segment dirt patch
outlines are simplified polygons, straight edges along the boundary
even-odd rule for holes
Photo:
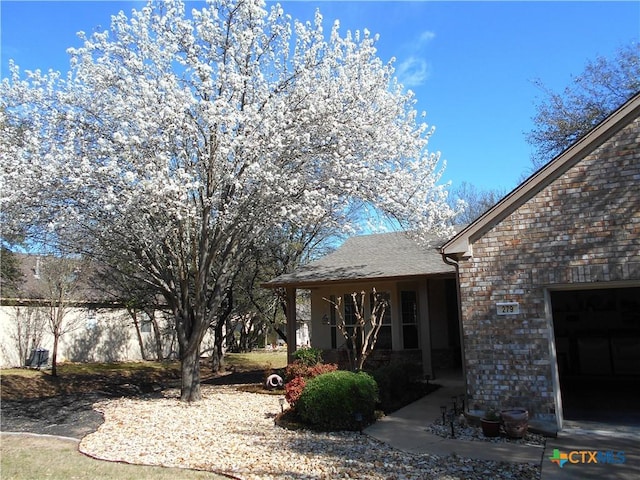
[[[142,369],[125,371],[120,370],[89,374],[79,373],[64,373],[54,377],[47,372],[43,372],[36,376],[27,376],[8,374],[2,375],[2,385],[1,398],[3,402],[9,400],[25,400],[67,395],[93,393],[100,393],[109,396],[119,396],[140,393],[150,393],[159,389],[179,385],[179,371],[172,369],[157,370],[153,369]]]
[[[94,403],[99,401],[105,397],[98,394],[73,394],[39,399],[32,399],[20,401],[11,400],[2,402],[1,417],[2,431],[23,432],[62,436],[80,439],[86,435],[97,430],[104,420],[101,414],[92,409]]]

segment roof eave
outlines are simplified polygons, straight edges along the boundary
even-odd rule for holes
[[[318,288],[330,285],[362,283],[389,282],[413,281],[417,279],[426,278],[435,278],[452,277],[456,275],[453,269],[449,272],[437,272],[426,274],[421,274],[398,276],[366,277],[331,279],[302,281],[291,281],[273,282],[262,283],[261,287],[269,289],[282,288],[311,289]]]

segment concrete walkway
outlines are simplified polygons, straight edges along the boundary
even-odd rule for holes
[[[446,378],[433,381],[443,386],[434,392],[380,420],[366,429],[365,433],[395,448],[408,452],[447,456],[453,454],[474,459],[512,462],[537,463],[541,465],[541,480],[570,480],[587,479],[635,480],[640,479],[640,425],[592,424],[588,422],[565,422],[564,428],[554,437],[547,438],[545,447],[540,446],[471,441],[456,439],[446,439],[426,431],[426,426],[441,416],[440,405],[450,405],[452,397],[463,393],[464,387],[462,380]],[[610,451],[608,463],[566,462],[562,468],[550,460],[555,450],[568,455],[572,452],[599,451],[606,456]],[[572,461],[580,460],[583,454],[573,454]],[[585,461],[589,459],[589,454],[584,454]]]
[[[563,430],[559,432],[557,438],[549,438],[546,443],[542,467],[541,480],[640,480],[640,425],[618,425],[610,423],[605,424],[589,422],[580,422],[566,421]],[[562,468],[556,463],[550,462],[555,450],[562,454],[571,455]],[[598,463],[594,463],[594,451],[595,459],[599,459]]]
[[[493,443],[454,439],[447,439],[427,432],[425,427],[441,416],[440,405],[451,405],[451,397],[464,393],[464,385],[461,380],[441,379],[433,382],[442,385],[438,390],[378,421],[366,429],[365,433],[398,449],[413,453],[426,453],[442,456],[447,456],[453,453],[464,457],[486,460],[531,463],[539,463],[542,459],[544,448],[540,446],[533,446],[503,443]]]

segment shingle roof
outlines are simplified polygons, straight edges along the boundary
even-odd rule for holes
[[[5,304],[44,301],[51,301],[51,295],[48,291],[49,287],[46,275],[42,276],[40,274],[45,272],[48,260],[46,256],[14,253],[19,268],[22,274],[22,278],[15,296],[4,294],[7,292],[0,292],[0,303]],[[69,289],[68,296],[65,301],[73,303],[111,305],[114,301],[114,297],[103,290],[98,289],[92,280],[91,275],[97,272],[96,268],[85,265],[77,261],[78,268],[76,272],[78,279],[66,285]]]
[[[328,282],[357,281],[373,279],[389,279],[430,275],[450,274],[455,272],[454,268],[443,261],[439,248],[446,239],[431,237],[428,247],[421,245],[404,232],[389,233],[358,236],[347,239],[341,247],[322,258],[300,267],[291,273],[282,275],[264,284],[265,287],[293,286],[301,287],[317,285]]]

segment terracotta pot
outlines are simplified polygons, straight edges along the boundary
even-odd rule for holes
[[[500,421],[481,419],[481,426],[483,433],[486,437],[495,437],[499,436],[500,432]]]
[[[512,408],[501,411],[501,416],[506,434],[510,437],[515,438],[523,438],[528,429],[528,410],[521,408]]]

